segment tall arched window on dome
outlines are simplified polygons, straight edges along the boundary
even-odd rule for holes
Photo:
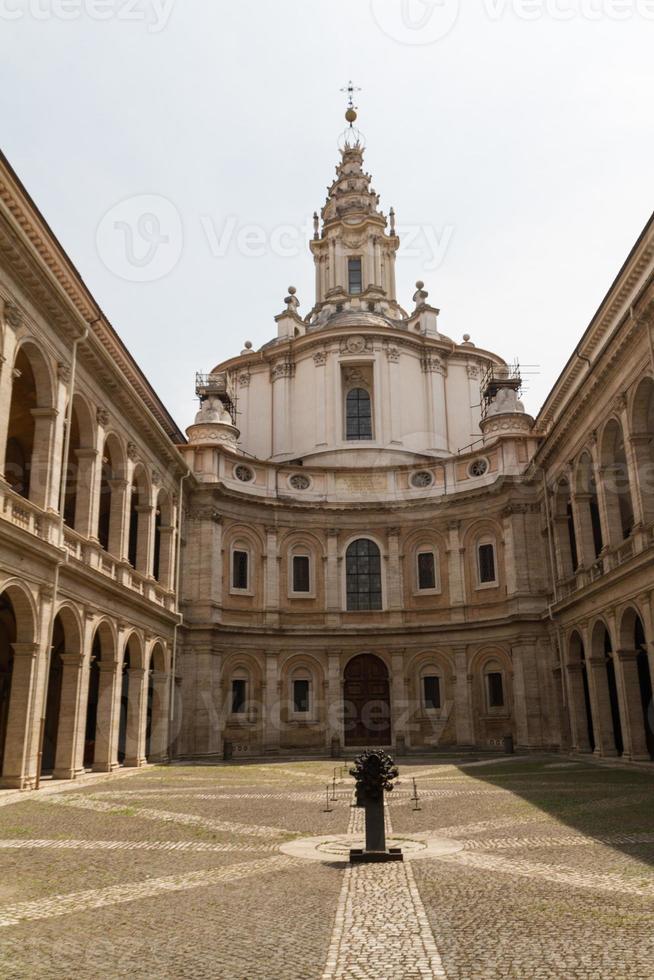
[[[347,611],[374,610],[382,610],[381,559],[380,550],[374,542],[367,539],[359,539],[349,546],[346,553],[346,585]]]
[[[346,438],[351,441],[362,440],[372,440],[373,436],[372,427],[372,404],[369,392],[363,388],[357,387],[349,390],[346,397]]]

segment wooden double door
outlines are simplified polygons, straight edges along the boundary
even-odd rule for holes
[[[381,659],[371,654],[362,654],[351,659],[344,670],[344,734],[346,746],[387,746],[391,744],[391,729],[389,680],[387,668]]]

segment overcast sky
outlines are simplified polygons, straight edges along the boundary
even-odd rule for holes
[[[364,90],[357,95],[368,166],[385,210],[394,205],[403,242],[397,267],[399,300],[409,307],[416,279],[424,279],[432,302],[441,308],[440,330],[457,341],[468,331],[476,344],[538,368],[524,400],[535,414],[653,209],[654,0],[460,0],[273,0],[0,0],[0,99],[3,149],[99,303],[181,426],[189,425],[195,410],[194,375],[239,352],[247,339],[257,347],[272,338],[288,285],[296,285],[303,315],[313,304],[313,264],[306,244],[311,213],[321,206],[335,167],[346,99],[339,90],[351,78]]]

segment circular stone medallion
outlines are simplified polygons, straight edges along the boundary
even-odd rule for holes
[[[290,856],[328,863],[337,862],[348,862],[350,849],[364,847],[364,838],[359,835],[326,835],[321,837],[301,838],[281,844],[279,850]],[[456,840],[431,836],[427,834],[416,834],[409,837],[391,836],[387,841],[387,847],[400,847],[406,860],[413,860],[444,856],[457,853],[463,849],[463,844]]]

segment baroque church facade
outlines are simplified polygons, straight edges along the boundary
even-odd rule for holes
[[[387,745],[400,754],[455,750],[551,750],[639,760],[654,758],[654,571],[654,219],[650,220],[535,419],[523,411],[519,368],[492,352],[445,336],[422,281],[406,311],[396,293],[394,215],[382,213],[357,138],[347,138],[310,246],[315,266],[315,302],[306,317],[291,286],[271,341],[256,352],[251,345],[196,380],[201,408],[185,439],[130,356],[4,158],[0,162],[0,460],[0,786],[32,789],[44,774],[63,779],[156,761],[293,754],[339,755],[367,745]]]

